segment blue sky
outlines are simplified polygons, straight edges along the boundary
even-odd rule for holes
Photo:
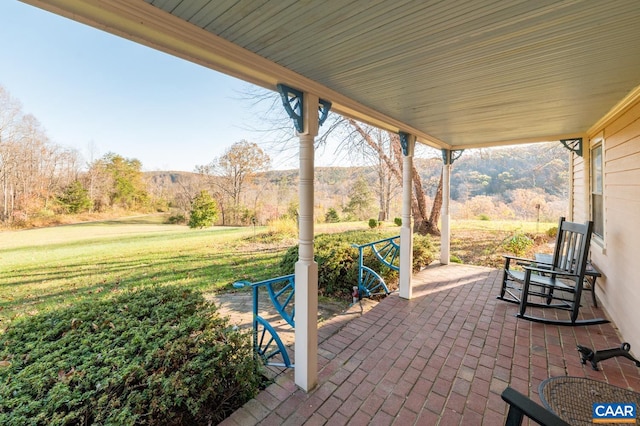
[[[22,104],[23,112],[32,114],[39,120],[50,139],[56,144],[77,149],[89,160],[92,145],[95,158],[110,152],[141,160],[144,170],[177,170],[192,171],[196,165],[205,164],[219,156],[233,143],[244,139],[262,144],[265,135],[248,129],[265,126],[255,122],[256,111],[243,96],[251,85],[244,82],[36,8],[13,0],[0,0],[0,84]],[[268,151],[277,168],[296,168],[298,163]]]

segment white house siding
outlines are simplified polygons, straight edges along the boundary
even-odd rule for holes
[[[584,158],[576,155],[572,155],[573,160],[572,175],[573,201],[572,210],[568,219],[577,222],[583,222],[587,220],[588,216],[587,199],[584,194],[588,194],[587,189],[587,178],[585,174],[584,162]]]
[[[640,252],[640,101],[596,132],[591,138],[601,134],[604,138],[603,166],[604,172],[604,243],[592,242],[591,259],[603,273],[603,278],[598,280],[597,294],[608,314],[618,327],[624,340],[631,344],[631,350],[636,356],[640,356],[640,278],[640,263],[637,256]],[[582,180],[586,185],[578,186],[574,175],[574,190],[575,208],[579,208],[579,200],[588,200],[588,181]],[[583,215],[590,216],[590,209],[588,204],[581,209]],[[588,161],[588,154],[587,159],[575,161],[574,168],[579,169],[580,163]]]

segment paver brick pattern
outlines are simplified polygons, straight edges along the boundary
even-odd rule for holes
[[[293,371],[282,372],[273,384],[222,423],[227,426],[256,424],[329,425],[503,425],[508,408],[499,395],[509,385],[539,402],[538,389],[540,382],[550,376],[569,375],[589,377],[640,391],[640,369],[626,359],[614,358],[600,363],[601,371],[592,371],[590,365],[581,365],[575,345],[580,344],[600,349],[619,346],[621,339],[613,324],[580,327],[552,326],[515,318],[516,305],[497,300],[501,276],[501,270],[456,264],[430,267],[414,276],[414,298],[405,301],[393,293],[368,311],[347,321],[339,317],[328,321],[320,328],[319,367],[319,384],[308,394],[294,386]],[[603,311],[592,306],[589,295],[583,299],[582,315],[586,317],[606,316]]]

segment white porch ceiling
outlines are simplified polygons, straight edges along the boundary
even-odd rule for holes
[[[499,0],[450,1],[386,0],[72,0],[25,0],[26,2],[271,89],[279,82],[312,93],[332,102],[334,110],[393,131],[402,130],[416,135],[420,142],[451,149],[554,140],[580,136],[631,93],[640,91],[640,0],[599,1]]]

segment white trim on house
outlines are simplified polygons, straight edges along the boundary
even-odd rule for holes
[[[586,193],[588,194],[588,200],[589,218],[595,222],[595,218],[593,216],[593,192],[592,157],[591,153],[596,146],[601,146],[602,168],[602,236],[598,235],[594,232],[592,239],[592,243],[597,245],[602,255],[606,253],[606,182],[606,176],[605,145],[604,133],[602,131],[595,136],[591,138],[588,148],[589,153],[588,160],[585,164],[585,170],[588,170],[587,179],[588,184]],[[592,250],[598,248],[592,246]]]
[[[620,101],[590,128],[586,133],[589,135],[594,135],[601,131],[615,119],[632,107],[640,100],[640,85],[632,90]]]

